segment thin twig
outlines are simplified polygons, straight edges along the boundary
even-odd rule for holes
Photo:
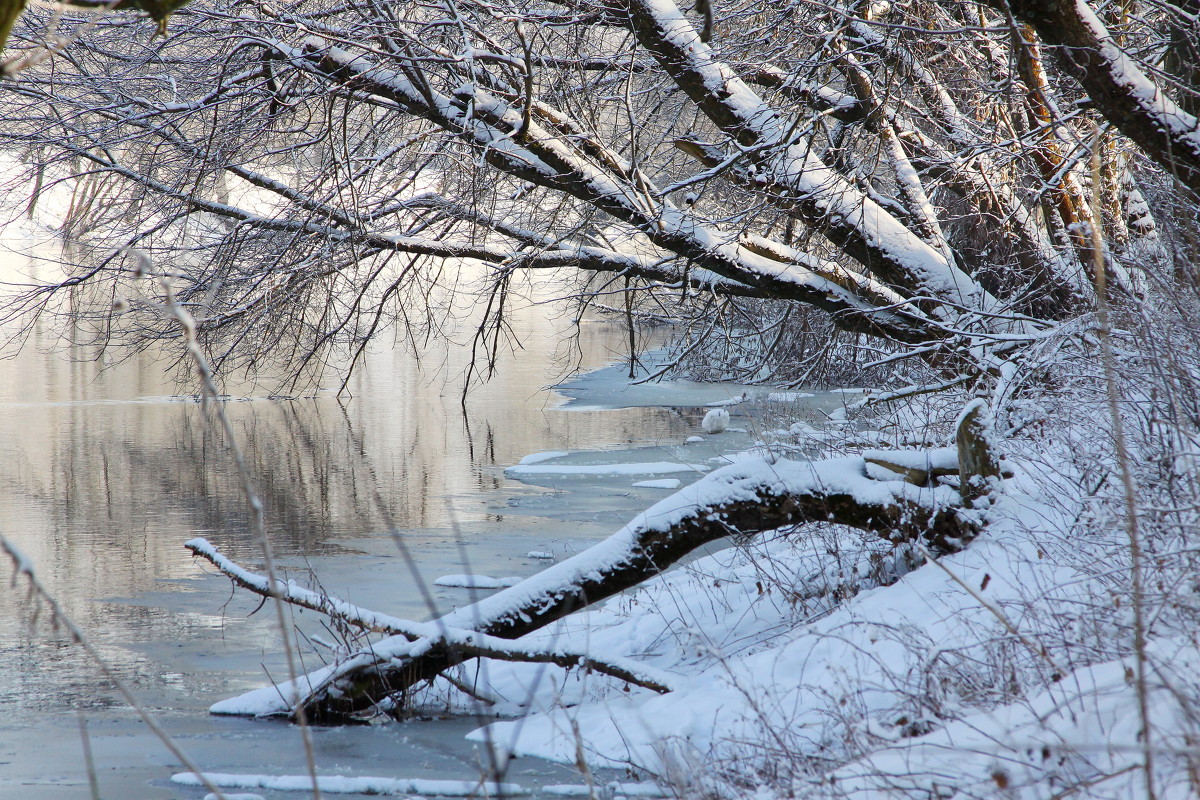
[[[1107,286],[1107,261],[1103,233],[1098,224],[1091,228],[1097,308],[1097,335],[1100,341],[1108,408],[1113,427],[1112,433],[1121,475],[1125,513],[1125,525],[1130,551],[1130,571],[1134,630],[1135,684],[1141,726],[1144,765],[1144,783],[1147,800],[1156,800],[1153,773],[1152,725],[1150,716],[1147,683],[1146,629],[1142,567],[1142,548],[1139,527],[1136,491],[1123,423],[1119,408],[1119,394],[1112,343]],[[1100,220],[1100,177],[1101,167],[1099,141],[1103,129],[1097,127],[1092,146],[1093,198],[1093,220]]]

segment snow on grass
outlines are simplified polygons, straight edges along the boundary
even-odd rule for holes
[[[1133,658],[1084,666],[1029,698],[955,720],[927,735],[907,740],[898,738],[833,773],[833,777],[847,799],[865,800],[883,797],[933,796],[951,775],[962,796],[990,796],[1000,784],[1012,790],[1011,796],[1033,796],[1046,785],[1070,786],[1089,783],[1098,775],[1108,776],[1102,794],[1080,796],[1140,797],[1141,777],[1131,771],[1131,755],[1141,750],[1137,735],[1141,727],[1136,695],[1130,688]],[[1200,654],[1193,646],[1184,644],[1171,649],[1168,669],[1172,683],[1193,676],[1200,667]],[[1181,713],[1180,698],[1164,688],[1150,695],[1152,717],[1165,722]],[[1188,747],[1183,736],[1168,746]]]
[[[494,590],[513,586],[523,580],[519,577],[506,577],[498,578],[485,575],[473,574],[452,574],[439,577],[432,582],[436,585],[446,587]]]

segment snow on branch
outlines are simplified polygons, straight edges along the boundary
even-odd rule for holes
[[[397,635],[371,644],[340,663],[321,669],[290,684],[260,690],[213,705],[213,713],[248,715],[291,713],[291,700],[304,705],[310,718],[337,719],[362,714],[470,657],[470,648],[493,648],[501,658],[512,658],[518,650],[530,660],[545,658],[510,642],[656,575],[699,546],[728,536],[747,537],[767,530],[790,529],[804,523],[842,524],[873,532],[890,542],[916,542],[937,553],[960,550],[978,531],[978,515],[961,515],[962,501],[956,488],[940,485],[916,486],[900,478],[879,480],[869,476],[866,461],[855,457],[812,462],[753,460],[720,469],[654,505],[604,541],[513,586],[426,624],[438,633],[417,640]],[[625,669],[643,686],[660,679],[641,666],[606,660],[608,668]],[[247,581],[266,591],[269,587],[254,575]],[[407,632],[422,633],[430,628],[418,627]]]
[[[1113,37],[1105,24],[1086,0],[1078,0],[1050,3],[1039,0],[988,0],[988,4],[1003,11],[1010,10],[1020,20],[1033,26],[1044,41],[1058,47],[1062,67],[1078,80],[1102,114],[1140,147],[1169,174],[1175,176],[1196,195],[1200,195],[1200,121],[1173,101],[1164,90]]]
[[[202,536],[185,541],[184,546],[195,556],[205,559],[240,587],[265,597],[276,597],[290,604],[321,613],[365,631],[403,636],[414,639],[437,634],[436,628],[372,611],[330,596],[301,587],[291,580],[276,579],[273,585],[267,577],[243,568],[220,552],[217,547]]]
[[[821,160],[808,140],[795,141],[793,126],[763,100],[701,39],[699,33],[672,0],[627,0],[630,24],[639,40],[698,108],[745,152],[765,181],[783,188],[778,198],[788,201],[791,209],[847,253],[888,281],[916,293],[928,294],[968,308],[993,309],[998,301],[961,270]]]
[[[369,610],[323,593],[318,593],[299,586],[294,581],[277,579],[273,587],[269,578],[245,569],[224,555],[208,540],[197,536],[183,545],[196,556],[205,559],[239,586],[265,597],[276,597],[290,604],[324,614],[338,621],[366,631],[404,637],[411,642],[409,657],[416,656],[435,647],[451,648],[468,657],[484,657],[500,660],[537,663],[551,663],[567,669],[578,667],[603,674],[661,693],[672,690],[672,677],[661,671],[618,656],[601,658],[585,651],[560,648],[533,648],[470,630],[450,628],[440,622],[418,623]]]
[[[939,332],[893,309],[882,309],[858,292],[858,287],[813,272],[806,264],[765,258],[739,246],[737,234],[706,223],[662,198],[652,181],[592,139],[571,133],[557,134],[556,129],[572,130],[570,118],[541,104],[529,119],[502,97],[477,84],[465,83],[451,95],[415,85],[402,70],[388,69],[371,58],[328,44],[318,37],[308,37],[299,49],[281,42],[269,43],[274,55],[304,71],[344,85],[353,90],[389,99],[414,115],[430,121],[479,147],[488,162],[508,174],[573,196],[637,228],[656,246],[705,270],[778,299],[800,300],[832,313],[841,328],[880,334],[911,343],[939,338]],[[859,193],[822,165],[823,174],[803,173],[811,179],[807,201],[828,209],[828,220],[853,218],[852,226],[872,242],[896,244],[911,239],[920,253],[906,255],[902,261],[924,277],[906,282],[935,295],[952,285],[954,297],[968,305],[974,282],[963,274],[934,279],[925,269],[931,259],[944,263],[933,270],[940,276],[945,260],[870,202],[858,203]],[[877,266],[889,260],[862,255]]]

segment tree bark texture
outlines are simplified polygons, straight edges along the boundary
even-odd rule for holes
[[[1032,26],[1044,42],[1054,47],[1064,70],[1079,82],[1099,111],[1166,171],[1174,176],[1196,196],[1200,196],[1200,125],[1195,117],[1171,99],[1158,84],[1139,68],[1133,58],[1124,53],[1095,12],[1084,0],[990,0],[990,4],[1002,10],[1009,8],[1016,17]]]

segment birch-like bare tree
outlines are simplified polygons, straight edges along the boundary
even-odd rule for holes
[[[51,26],[79,37],[50,58],[29,58],[1,87],[5,146],[21,153],[38,190],[66,181],[79,201],[63,224],[87,249],[76,272],[59,284],[30,288],[9,306],[12,315],[37,313],[66,291],[102,298],[89,313],[97,336],[148,340],[172,334],[172,322],[153,309],[108,302],[129,295],[136,249],[171,276],[216,367],[250,367],[285,355],[299,373],[341,348],[354,357],[389,324],[432,324],[423,300],[468,258],[489,266],[491,299],[482,338],[501,335],[507,292],[514,283],[574,271],[595,296],[626,289],[670,315],[706,321],[732,310],[765,342],[781,337],[793,308],[815,309],[835,327],[872,340],[921,366],[932,387],[971,384],[999,405],[1020,385],[1026,350],[1097,307],[1139,303],[1160,277],[1153,265],[1192,245],[1160,236],[1147,196],[1194,210],[1200,179],[1195,3],[1037,3],[1024,0],[790,3],[733,0],[689,7],[670,0],[444,0],[404,3],[273,0],[254,3],[196,3],[177,13],[164,40],[137,19],[110,13],[92,22],[30,10],[8,45],[12,54]],[[672,525],[625,531],[625,546],[541,591],[515,589],[476,618],[480,632],[511,639],[652,574],[704,540],[802,521],[837,521],[942,551],[961,547],[978,530],[978,516],[957,513],[979,499],[979,478],[999,477],[980,408],[972,407],[959,428],[963,492],[911,494],[911,480],[876,481],[887,495],[870,498],[838,480],[849,470],[866,481],[866,464],[836,462],[812,481],[723,476]],[[461,660],[445,637],[384,657],[365,650],[294,697],[319,715],[356,714]]]

